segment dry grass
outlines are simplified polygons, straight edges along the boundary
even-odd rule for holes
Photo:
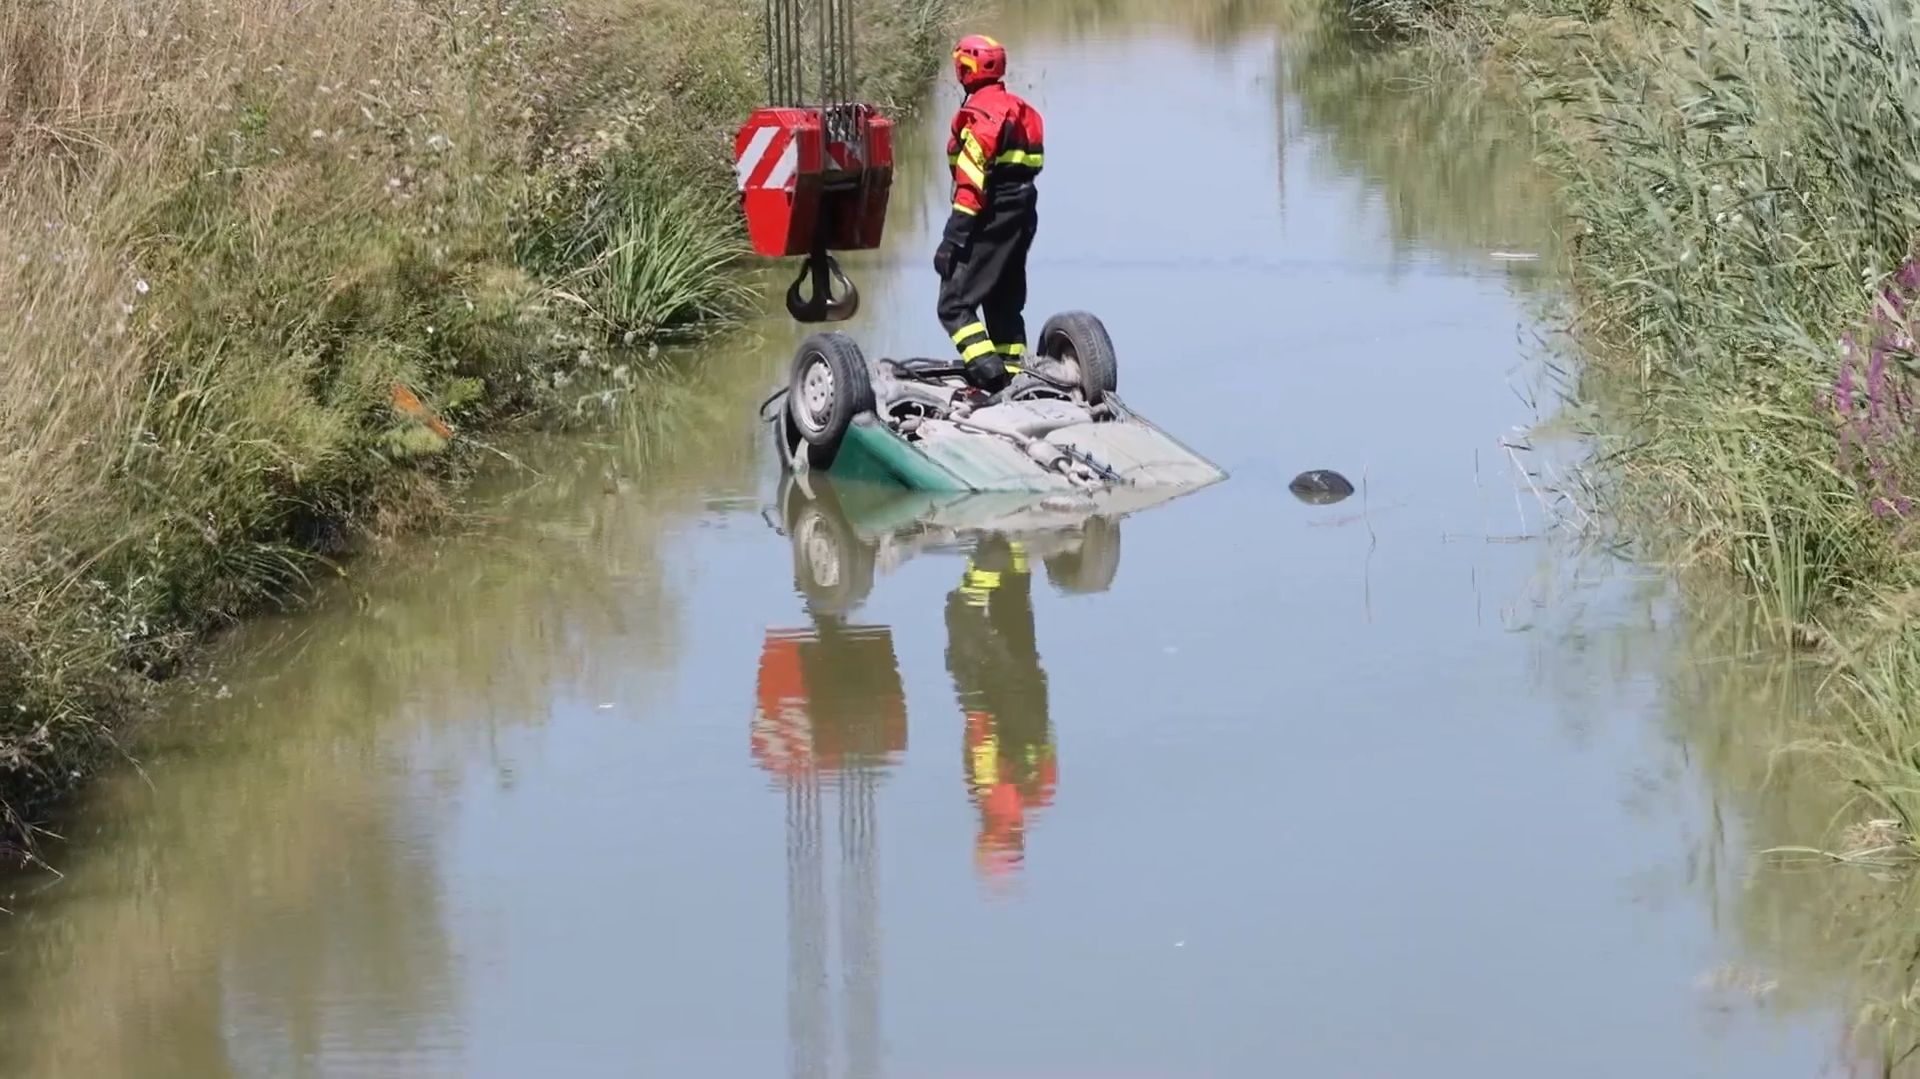
[[[579,373],[614,369],[613,345],[644,345],[722,323],[750,300],[734,273],[745,246],[727,201],[727,135],[754,100],[759,84],[757,2],[719,0],[15,0],[0,7],[0,413],[0,806],[27,807],[79,780],[108,754],[117,724],[210,628],[302,592],[309,577],[374,530],[431,522],[470,455],[461,433],[536,409]],[[895,99],[929,69],[913,52],[946,27],[940,0],[873,0],[874,51],[891,58],[869,85]]]

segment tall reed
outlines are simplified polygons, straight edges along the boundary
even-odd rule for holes
[[[1425,38],[1446,63],[1468,57],[1530,104],[1558,179],[1586,359],[1578,389],[1591,408],[1594,465],[1616,519],[1644,556],[1740,586],[1765,614],[1763,646],[1813,662],[1818,672],[1794,722],[1746,729],[1770,770],[1797,759],[1835,785],[1834,812],[1774,841],[1830,849],[1851,865],[1868,834],[1878,862],[1905,861],[1883,881],[1853,877],[1832,886],[1854,909],[1895,910],[1910,892],[1920,815],[1920,649],[1914,493],[1920,459],[1912,395],[1920,219],[1920,51],[1907,5],[1891,0],[1696,0],[1447,0],[1441,3],[1368,0],[1365,15]],[[1850,941],[1866,974],[1851,983],[1867,1026],[1891,1035],[1888,1058],[1904,1055],[1920,1011],[1920,989],[1907,962],[1913,935],[1905,928]]]

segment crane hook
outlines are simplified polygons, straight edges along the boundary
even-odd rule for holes
[[[860,299],[858,289],[841,269],[834,258],[823,250],[815,250],[787,291],[786,305],[790,315],[798,322],[845,321],[858,312]],[[802,298],[801,287],[810,277],[812,284],[812,297]],[[833,293],[837,287],[840,294],[836,299]]]

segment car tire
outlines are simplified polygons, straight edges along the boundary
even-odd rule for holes
[[[790,372],[788,410],[802,438],[810,445],[831,451],[837,447],[855,417],[874,408],[875,403],[869,367],[859,347],[851,338],[834,331],[809,336],[796,352]]]
[[[1117,391],[1117,357],[1110,337],[1101,321],[1089,312],[1071,311],[1057,314],[1047,320],[1040,332],[1038,350],[1041,356],[1062,362],[1073,361],[1079,368],[1082,391],[1089,405],[1099,405],[1108,394]]]
[[[830,486],[821,483],[810,497],[796,490],[791,491],[785,515],[793,557],[795,587],[811,609],[822,614],[845,615],[865,602],[873,590],[876,577],[874,552],[860,540],[845,517]]]
[[[1096,594],[1108,591],[1116,578],[1120,559],[1120,530],[1118,521],[1102,516],[1094,516],[1085,521],[1081,542],[1077,549],[1048,557],[1044,564],[1048,579],[1059,592],[1070,594]]]

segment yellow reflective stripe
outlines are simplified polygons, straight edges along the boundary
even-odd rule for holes
[[[1024,574],[1028,572],[1028,562],[1024,544],[1016,541],[1009,544],[1012,557],[1012,572],[1019,574]]]
[[[1018,364],[1006,363],[1004,366],[1009,376],[1021,374],[1021,368]]]
[[[1001,583],[1001,574],[997,571],[971,569],[967,570],[965,587],[978,592],[990,592],[998,588]]]
[[[1025,345],[1020,343],[1007,344],[1004,349],[1007,355],[1016,357],[1024,354],[1026,350]]]
[[[978,210],[966,206],[956,201],[953,205],[953,209],[968,216],[977,216]]]
[[[1039,171],[1043,166],[1043,152],[1032,152],[1021,150],[1012,150],[1001,153],[993,162],[998,165],[1006,165],[1027,166]]]
[[[987,330],[983,322],[977,321],[963,327],[952,335],[952,340],[957,346],[976,334],[986,334]]]
[[[1000,43],[995,39],[989,36],[981,35],[981,40],[985,42],[989,47],[998,48],[1000,47]]]
[[[963,156],[957,162],[955,167],[959,173],[973,184],[976,188],[984,188],[986,179],[983,169],[970,158]]]
[[[974,787],[990,787],[998,777],[997,754],[997,736],[991,735],[971,750],[971,777]]]
[[[955,168],[978,187],[984,187],[986,160],[983,149],[970,127],[961,129],[960,137],[962,144],[961,154],[953,162]]]
[[[983,339],[963,349],[961,354],[963,361],[970,362],[978,357],[995,351],[994,343],[989,339]]]

